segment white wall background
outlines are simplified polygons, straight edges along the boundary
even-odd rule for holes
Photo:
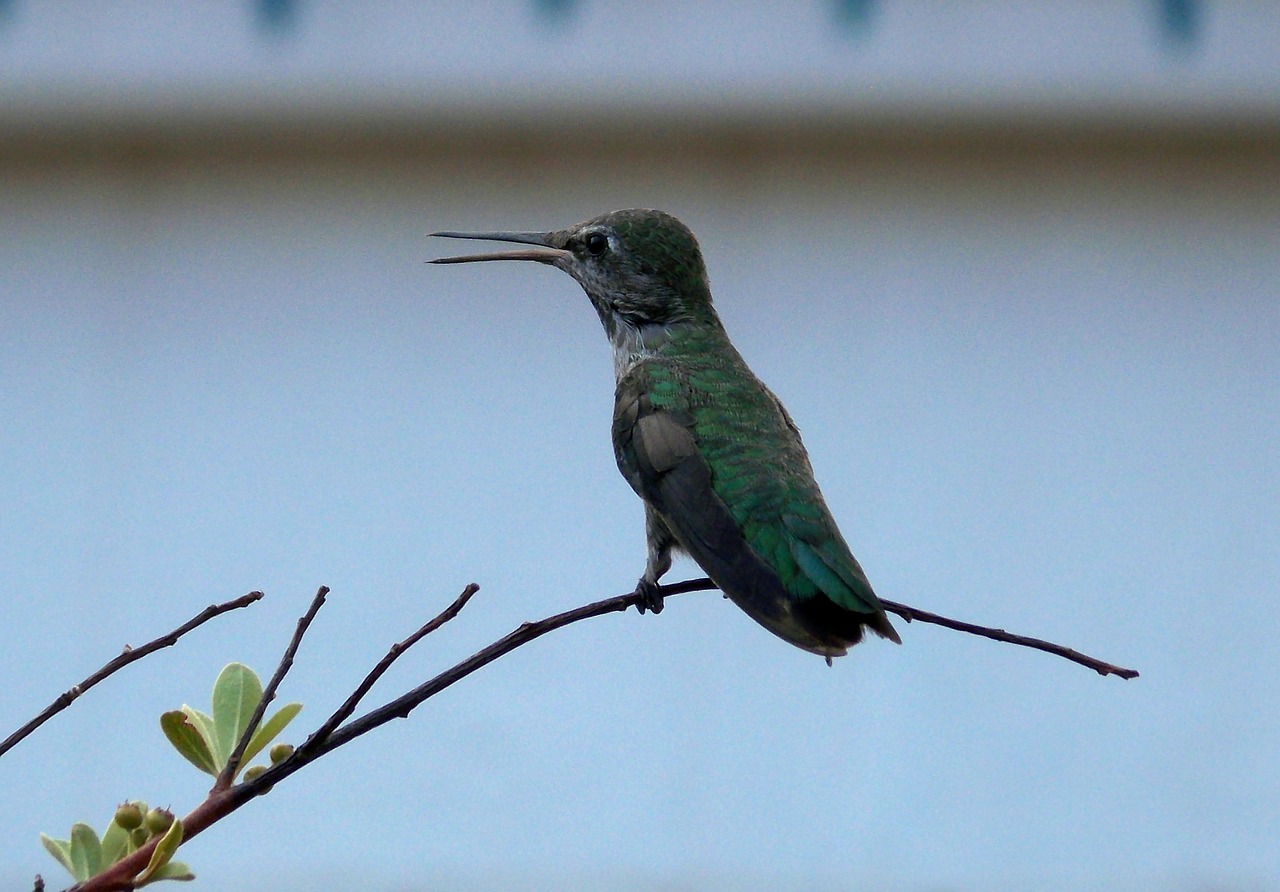
[[[17,888],[38,871],[61,881],[35,836],[105,819],[126,796],[190,809],[208,786],[161,739],[155,717],[187,700],[200,706],[219,667],[237,658],[268,674],[317,584],[334,588],[282,696],[306,702],[295,740],[327,714],[383,652],[475,579],[483,590],[461,618],[408,657],[377,691],[390,697],[526,620],[630,588],[643,563],[641,507],[614,469],[608,443],[611,367],[593,312],[567,276],[532,267],[427,268],[434,228],[553,228],[617,206],[659,205],[688,221],[701,238],[722,315],[743,352],[798,418],[829,502],[880,592],[895,600],[1060,641],[1143,670],[1140,681],[1105,680],[1061,661],[923,626],[906,627],[902,649],[872,642],[831,668],[778,642],[714,595],[680,597],[659,617],[602,618],[532,645],[452,689],[417,714],[315,765],[187,847],[201,888],[840,889],[1280,889],[1277,622],[1280,404],[1280,159],[1274,105],[1276,17],[1261,6],[1203,3],[1193,39],[1171,46],[1154,3],[1068,14],[883,2],[857,34],[841,34],[822,5],[786,24],[751,9],[732,23],[657,14],[641,32],[604,4],[580,3],[559,20],[537,4],[416,11],[390,4],[358,23],[331,6],[299,3],[283,30],[261,27],[250,5],[122,6],[113,14],[15,2],[5,11],[0,157],[0,613],[0,729],[6,733],[119,649],[165,631],[209,603],[261,587],[269,599],[114,678],[0,761],[0,802],[13,803],[0,880]],[[927,31],[940,49],[902,58],[891,50]],[[616,57],[599,93],[577,77]],[[904,104],[874,98],[895,77]],[[754,55],[716,50],[722,40],[760,48]],[[1039,59],[1053,75],[1026,85]]]

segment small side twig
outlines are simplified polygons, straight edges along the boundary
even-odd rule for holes
[[[382,659],[368,674],[342,705],[302,744],[300,748],[313,748],[323,744],[336,729],[353,714],[360,701],[398,658],[411,647],[423,638],[457,616],[473,595],[479,591],[479,585],[470,582],[448,607],[407,638],[393,645]]]
[[[240,739],[229,757],[226,765],[216,779],[213,790],[222,790],[230,787],[249,742],[260,724],[268,706],[274,699],[277,688],[292,666],[294,657],[308,628],[322,606],[330,589],[322,584],[317,591],[306,613],[299,619],[293,636],[282,657],[277,669],[268,683]]]
[[[254,591],[233,600],[207,607],[188,621],[162,636],[136,648],[126,647],[124,651],[85,679],[56,698],[47,708],[0,743],[0,757],[55,715],[65,709],[89,689],[125,667],[157,650],[174,645],[184,635],[223,613],[249,606],[262,598],[263,592]]]

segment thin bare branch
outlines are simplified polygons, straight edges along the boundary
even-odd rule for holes
[[[1059,656],[1095,671],[1102,676],[1113,675],[1126,680],[1137,678],[1140,674],[1138,670],[1115,665],[1079,652],[1071,648],[1041,639],[1008,632],[1004,630],[961,621],[881,598],[882,604],[886,610],[905,619],[908,623],[917,621],[941,626],[985,638],[1038,650]],[[714,582],[706,577],[661,588],[665,594],[716,589]]]
[[[640,598],[634,593],[607,598],[533,622],[525,622],[510,633],[414,689],[355,720],[341,724],[390,664],[407,648],[458,614],[477,588],[470,584],[448,608],[390,651],[335,714],[289,756],[254,779],[229,787],[215,786],[206,799],[183,819],[185,842],[325,754],[344,745],[394,719],[406,717],[424,701],[504,655],[548,633],[589,618],[622,611],[637,604]],[[1056,644],[951,619],[892,602],[884,602],[886,609],[911,622],[920,621],[1053,653],[1100,672],[1126,678],[1138,677],[1137,671],[1108,664]],[[156,843],[154,839],[135,852],[73,890],[77,892],[123,892],[133,889],[133,879],[147,864]],[[322,587],[307,615],[303,617],[273,682],[284,676],[306,628],[328,590]],[[709,579],[703,578],[659,587],[664,596],[717,588]]]
[[[1088,656],[1068,647],[1036,638],[1010,633],[1005,630],[968,623],[890,601],[881,599],[886,610],[904,618],[908,623],[916,621],[933,624],[994,640],[1026,647],[1057,655],[1094,670],[1103,676],[1114,675],[1126,680],[1139,677],[1138,670],[1122,667]]]
[[[207,607],[190,620],[166,634],[136,648],[126,647],[124,651],[81,682],[60,695],[43,711],[0,743],[0,757],[55,715],[65,709],[90,688],[132,663],[157,650],[174,645],[184,635],[221,614],[248,606],[264,597],[262,592],[254,591],[227,602]]]
[[[317,591],[306,613],[299,619],[293,636],[275,672],[266,687],[240,739],[229,757],[226,765],[215,781],[213,790],[226,789],[231,785],[250,740],[260,724],[268,706],[274,699],[277,688],[292,666],[294,657],[307,630],[325,601],[330,589],[322,584]]]

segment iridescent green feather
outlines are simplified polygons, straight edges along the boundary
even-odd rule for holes
[[[701,452],[711,468],[713,487],[738,524],[748,544],[777,572],[787,590],[799,600],[823,593],[839,606],[858,612],[875,611],[879,604],[841,537],[818,491],[799,441],[773,397],[746,367],[721,330],[692,330],[670,344],[679,350],[678,364],[655,362],[647,364],[649,392],[655,406],[689,413],[694,420],[694,433]]]

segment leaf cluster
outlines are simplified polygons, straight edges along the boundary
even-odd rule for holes
[[[145,869],[134,878],[135,887],[161,880],[194,880],[194,875],[185,863],[172,859],[183,839],[182,822],[163,809],[147,810],[145,802],[135,801],[121,805],[100,838],[91,826],[81,821],[73,825],[68,840],[55,839],[42,833],[40,839],[46,850],[69,871],[77,883],[85,882],[136,851],[156,836],[160,838]]]
[[[106,870],[158,837],[147,866],[131,880],[134,888],[159,880],[193,880],[194,875],[185,863],[171,860],[183,840],[183,823],[165,809],[147,809],[146,802],[134,801],[121,804],[101,837],[87,823],[74,823],[69,839],[63,840],[40,834],[45,849],[69,871],[76,882],[81,884]],[[217,778],[225,771],[235,750],[247,732],[263,695],[263,686],[256,672],[241,663],[232,663],[223,668],[215,681],[209,714],[185,704],[179,709],[166,712],[160,718],[161,729],[176,750],[197,768]],[[302,704],[294,702],[284,705],[253,731],[229,783],[241,768],[271,743],[302,709]],[[285,758],[293,749],[285,744],[272,747],[273,762]],[[265,770],[261,765],[250,772]]]

